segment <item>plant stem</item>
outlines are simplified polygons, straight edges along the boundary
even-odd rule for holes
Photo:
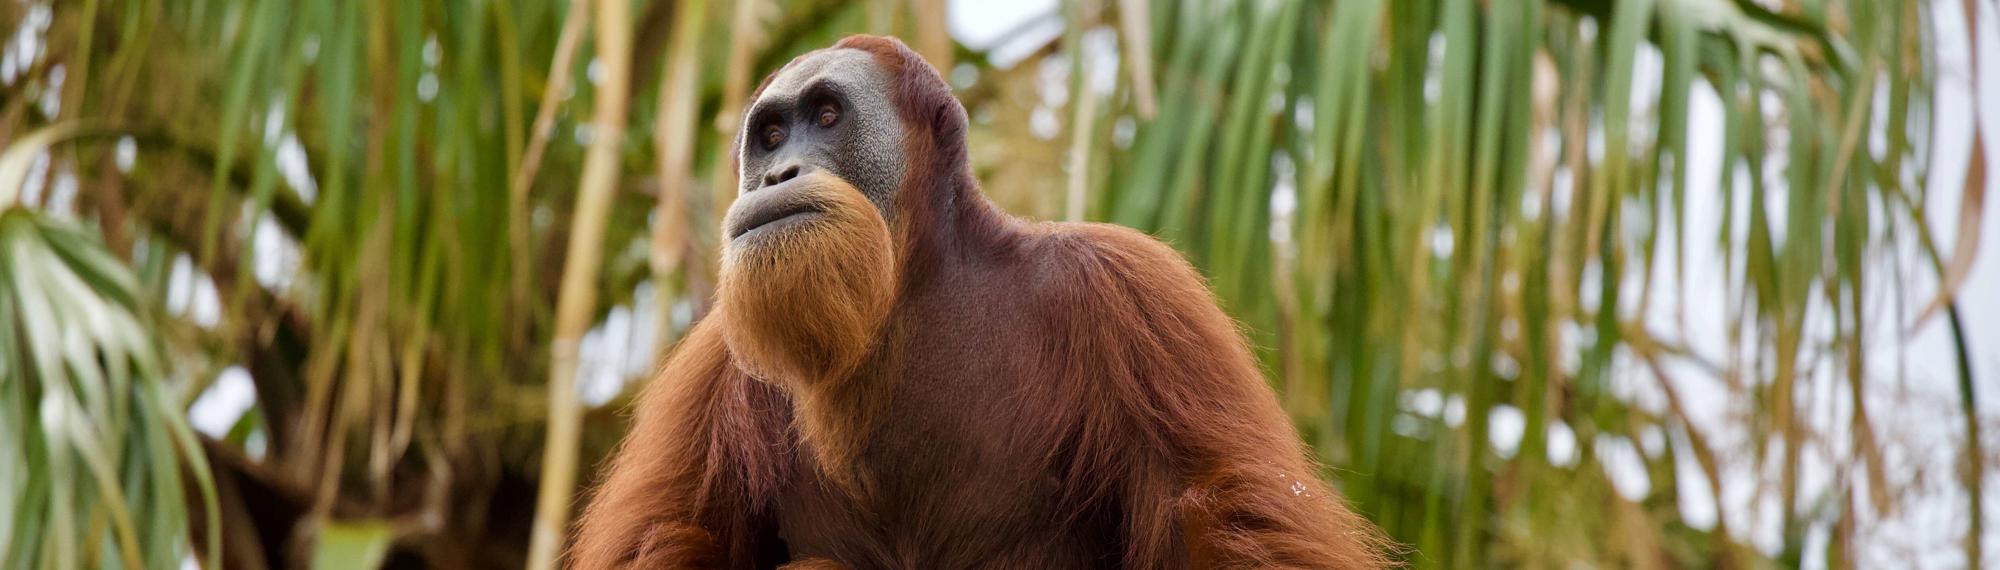
[[[618,177],[620,147],[627,113],[631,34],[628,3],[623,0],[601,0],[596,4],[598,60],[604,70],[601,83],[596,86],[592,122],[592,136],[586,153],[558,298],[549,386],[549,414],[536,516],[531,532],[531,545],[527,567],[531,570],[551,570],[556,567],[573,496],[581,423],[580,408],[575,382],[579,343],[595,312],[598,272],[601,265],[605,224]]]

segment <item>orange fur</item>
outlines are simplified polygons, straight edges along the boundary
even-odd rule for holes
[[[872,408],[840,404],[860,400],[880,391],[881,385],[854,385],[845,381],[874,346],[893,301],[895,273],[889,231],[880,214],[853,186],[820,170],[791,183],[801,184],[826,213],[763,243],[725,246],[720,278],[718,311],[731,325],[723,331],[734,364],[754,377],[785,386],[800,409],[795,425],[820,463],[831,468],[850,464],[855,448],[853,433],[868,423],[865,416]],[[858,493],[860,484],[847,469],[834,469],[832,480]]]
[[[806,185],[809,195],[826,211],[803,227],[794,229],[752,246],[726,245],[720,274],[719,309],[735,325],[724,333],[737,364],[755,376],[784,383],[797,389],[848,376],[868,351],[891,306],[894,268],[887,225],[871,204],[851,185],[823,172],[813,172],[792,183]]]
[[[1064,379],[1056,384],[1079,392],[1061,397],[1084,409],[1116,410],[1085,419],[1075,431],[1054,435],[1048,449],[1074,448],[1065,459],[1074,471],[1126,473],[1109,487],[1078,489],[1080,503],[1113,500],[1127,504],[1125,559],[1134,568],[1185,566],[1198,569],[1309,568],[1375,568],[1385,566],[1389,543],[1319,478],[1319,469],[1276,400],[1235,322],[1220,310],[1202,277],[1172,248],[1132,229],[1102,224],[1046,224],[1033,241],[1038,257],[1057,261],[1036,288],[1061,339],[1050,375]],[[1133,501],[1133,497],[1169,500]]]
[[[569,555],[572,568],[662,568],[683,569],[733,567],[729,562],[754,563],[762,557],[758,543],[723,539],[744,536],[763,524],[755,516],[785,477],[783,455],[765,444],[781,437],[786,415],[770,413],[785,405],[775,387],[752,379],[732,366],[721,332],[727,328],[719,316],[706,321],[684,338],[635,404],[644,411],[616,454],[583,517]]]
[[[583,519],[571,557],[577,568],[1040,568],[1111,567],[1152,569],[1375,568],[1388,566],[1389,543],[1329,488],[1266,382],[1237,325],[1220,310],[1199,274],[1172,248],[1134,230],[1098,224],[1030,224],[1006,216],[981,197],[965,158],[965,113],[937,72],[894,39],[854,36],[838,46],[868,51],[888,74],[905,133],[906,172],[894,206],[894,229],[848,185],[827,175],[809,181],[826,214],[806,226],[726,251],[717,312],[694,328],[636,404],[638,418]]]

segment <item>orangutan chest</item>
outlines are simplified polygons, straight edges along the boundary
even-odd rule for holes
[[[1065,500],[1065,490],[1077,487],[1050,456],[1061,444],[1062,420],[1025,413],[1044,406],[1034,400],[1045,398],[1021,375],[1026,369],[1008,358],[992,358],[910,367],[847,474],[832,473],[809,453],[799,455],[795,481],[775,506],[780,534],[794,559],[817,557],[840,561],[854,568],[1090,568],[1106,554],[1090,550],[1108,530],[1094,515]],[[952,414],[929,413],[941,409],[962,410]]]

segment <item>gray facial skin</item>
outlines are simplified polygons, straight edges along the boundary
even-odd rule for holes
[[[904,173],[903,127],[890,98],[889,80],[868,52],[852,49],[835,49],[810,54],[784,67],[748,109],[740,136],[739,196],[782,184],[797,174],[817,169],[831,173],[861,190],[887,220],[893,220],[891,207]],[[816,124],[823,108],[830,104],[839,117],[830,126]],[[776,145],[768,144],[770,129],[775,128],[783,133]]]

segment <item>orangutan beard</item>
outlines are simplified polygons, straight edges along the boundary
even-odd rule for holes
[[[870,351],[885,321],[894,297],[893,242],[885,220],[856,187],[821,170],[758,192],[773,192],[770,196],[745,195],[727,212],[724,228],[738,228],[746,216],[759,216],[760,208],[777,199],[803,206],[808,212],[765,223],[731,238],[725,246],[720,272],[718,311],[732,326],[725,327],[725,341],[737,366],[758,378],[795,388],[813,386],[851,374]],[[773,208],[761,208],[767,218]]]

